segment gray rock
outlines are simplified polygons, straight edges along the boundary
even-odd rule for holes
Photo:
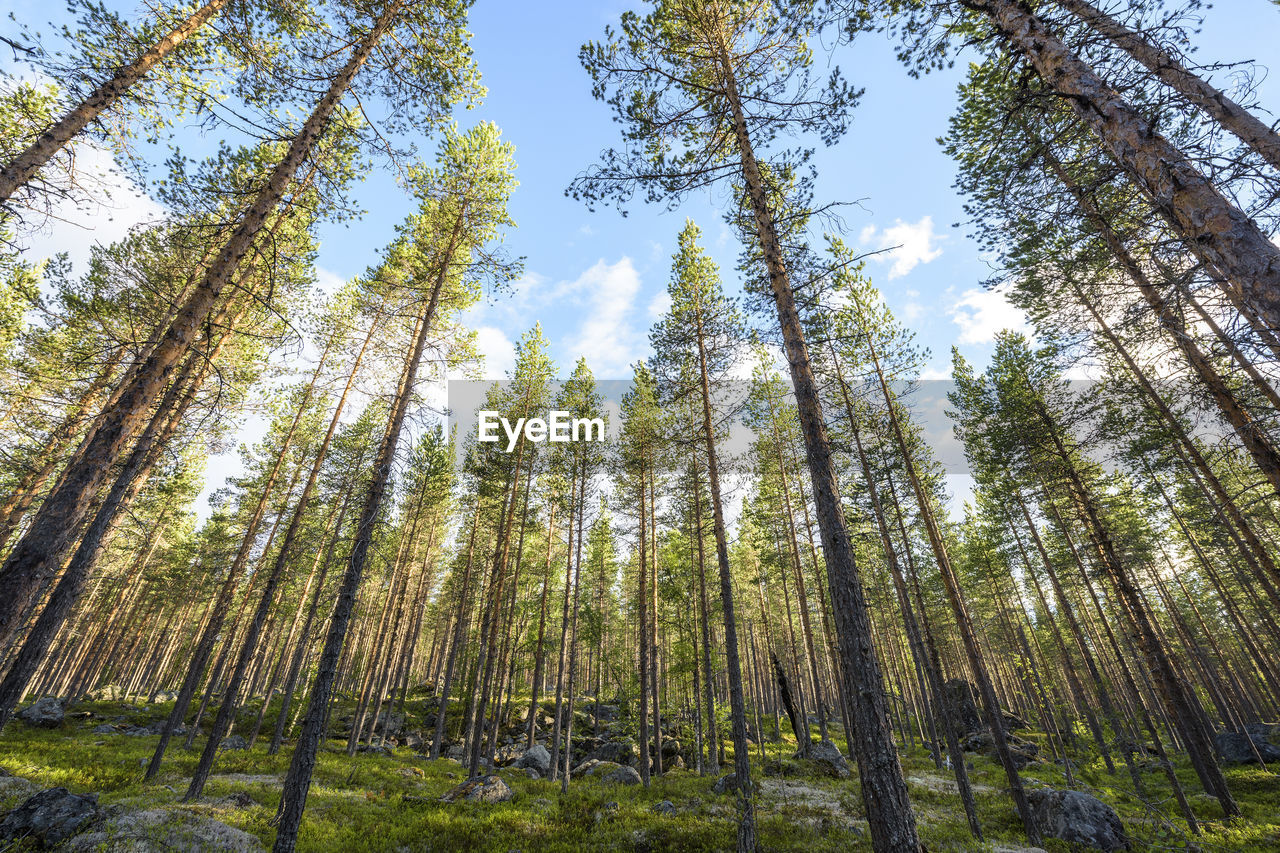
[[[945,704],[950,726],[957,738],[962,738],[971,733],[983,730],[985,726],[979,713],[975,701],[977,691],[975,687],[963,679],[951,679],[943,685],[943,703]]]
[[[106,685],[94,689],[89,692],[88,697],[94,701],[121,701],[126,698],[126,694],[123,688],[117,685]]]
[[[440,799],[444,802],[451,803],[462,800],[473,802],[496,803],[512,800],[513,792],[501,778],[495,775],[490,775],[468,779],[444,794]]]
[[[154,703],[163,703],[175,701],[177,698],[177,693],[171,691],[166,690],[157,692],[151,701]]]
[[[1215,744],[1220,760],[1225,764],[1248,764],[1257,763],[1259,756],[1265,762],[1280,761],[1280,749],[1271,743],[1264,737],[1260,737],[1244,732],[1224,732],[1215,734]]]
[[[1028,791],[1033,818],[1038,829],[1046,836],[1107,851],[1127,850],[1131,847],[1122,823],[1113,808],[1084,792],[1047,789]]]
[[[16,803],[24,801],[39,791],[41,787],[36,783],[22,777],[6,775],[0,775],[0,803]]]
[[[1246,723],[1244,727],[1246,732],[1253,738],[1266,740],[1280,735],[1280,723],[1270,722],[1253,722],[1251,723]]]
[[[541,775],[545,775],[550,771],[551,757],[546,747],[540,744],[535,745],[525,750],[516,763],[518,767],[534,769]]]
[[[639,758],[639,748],[635,742],[629,739],[623,740],[606,742],[596,749],[587,754],[586,758],[627,765],[634,765]]]
[[[387,736],[392,736],[399,735],[403,729],[405,722],[405,718],[403,714],[387,711],[381,711],[378,716],[375,731],[383,734]]]
[[[607,783],[614,784],[631,785],[640,784],[642,780],[638,771],[631,767],[625,766],[620,766],[601,776],[602,781]]]
[[[63,849],[71,853],[85,853],[102,850],[136,853],[261,853],[264,848],[256,837],[219,821],[183,810],[154,809],[124,814],[107,821],[99,829],[76,836]]]
[[[1039,746],[1033,742],[1023,740],[1009,733],[1007,739],[1014,764],[1017,769],[1022,769],[1027,765],[1038,760]],[[960,742],[962,749],[967,752],[978,752],[987,756],[994,761],[998,761],[998,752],[995,746],[994,736],[986,729],[979,732],[973,733]]]
[[[243,791],[239,791],[224,797],[216,801],[216,805],[226,808],[234,808],[236,809],[249,808],[259,804],[247,793]]]
[[[524,748],[513,744],[501,746],[495,752],[493,762],[498,766],[517,765],[524,752]]]
[[[808,758],[817,764],[826,772],[836,778],[845,779],[850,777],[851,771],[845,758],[834,744],[827,739],[810,745]]]
[[[24,722],[34,727],[45,728],[57,728],[62,724],[65,715],[62,700],[54,697],[43,697],[19,712],[16,716]]]
[[[72,794],[65,788],[57,787],[35,794],[9,813],[0,824],[0,841],[15,841],[21,839],[31,839],[44,848],[51,847],[72,836],[99,815],[96,794],[80,795]]]
[[[131,726],[119,732],[129,736],[137,737],[159,735],[163,733],[166,722],[165,720],[157,720],[144,726]],[[182,736],[187,734],[187,729],[184,724],[180,724],[173,729],[172,736]]]
[[[237,734],[233,734],[223,739],[219,745],[219,749],[224,751],[239,750],[248,750],[248,744],[245,738]]]
[[[667,799],[651,806],[651,811],[658,814],[666,816],[672,816],[676,814],[677,810],[673,803]]]
[[[712,787],[712,791],[717,794],[726,794],[736,792],[738,787],[736,776],[733,772],[718,778]]]
[[[611,762],[602,762],[597,759],[590,759],[585,760],[572,769],[571,776],[582,776],[589,775],[594,769],[603,765],[608,765],[608,767],[619,766]]]
[[[113,734],[117,733],[117,729],[113,726],[108,724],[103,724],[97,726],[91,730],[91,734]]]

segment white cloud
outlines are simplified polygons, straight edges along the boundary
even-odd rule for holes
[[[942,254],[942,250],[937,244],[946,239],[945,235],[934,234],[932,216],[925,216],[915,223],[906,223],[898,218],[892,226],[882,229],[870,224],[863,228],[859,236],[859,243],[881,253],[871,258],[879,263],[892,262],[888,278],[892,280],[907,275],[918,265],[930,263]]]
[[[949,310],[950,317],[961,329],[958,344],[981,344],[993,342],[996,332],[1007,329],[1030,334],[1031,330],[1024,313],[1010,304],[1004,292],[979,288],[965,290]]]
[[[20,235],[19,241],[29,260],[38,261],[62,252],[67,252],[77,273],[86,272],[92,244],[108,245],[123,238],[134,225],[162,220],[166,210],[145,194],[129,179],[114,169],[114,155],[107,149],[90,141],[75,145],[77,180],[91,191],[94,199],[77,204],[70,200],[61,200],[53,206],[48,220],[31,231]]]
[[[904,294],[908,301],[906,303],[903,308],[903,313],[904,319],[908,322],[913,322],[920,318],[924,313],[924,306],[919,302],[920,294],[919,290],[907,289]]]
[[[629,365],[643,355],[647,343],[643,333],[631,324],[633,304],[641,286],[640,279],[631,259],[625,256],[612,265],[601,259],[575,280],[557,289],[584,305],[583,319],[577,331],[562,340],[567,355],[566,366],[571,365],[584,356],[598,379],[629,376]]]
[[[315,271],[317,288],[326,296],[331,296],[339,290],[347,281],[336,273],[321,266],[317,265]]]
[[[650,318],[656,320],[666,313],[670,308],[672,303],[670,294],[665,288],[655,295],[650,302],[647,310]]]
[[[484,359],[483,374],[488,377],[498,377],[506,375],[515,366],[515,349],[513,344],[503,331],[493,326],[481,326],[476,329],[476,349]]]

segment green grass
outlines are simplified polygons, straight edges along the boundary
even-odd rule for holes
[[[333,740],[320,754],[299,843],[301,851],[564,851],[597,850],[707,851],[733,849],[737,817],[734,797],[712,793],[713,779],[678,770],[656,779],[650,789],[607,785],[594,778],[575,780],[562,796],[558,784],[502,772],[515,797],[503,804],[442,803],[436,798],[465,778],[465,770],[451,761],[429,761],[403,747],[390,756],[363,753],[348,759],[342,741]],[[86,703],[76,707],[100,715],[92,720],[70,719],[57,730],[33,730],[15,722],[0,737],[0,768],[46,787],[61,785],[78,792],[97,791],[104,806],[185,808],[250,832],[270,846],[275,832],[269,823],[279,799],[278,781],[288,769],[289,751],[269,757],[261,743],[254,750],[223,752],[200,803],[178,805],[200,753],[183,750],[178,738],[155,782],[142,783],[143,762],[149,758],[157,738],[91,734],[91,727],[123,713],[132,713],[129,722],[141,725],[164,716],[168,706],[156,705],[129,711],[117,703]],[[815,777],[797,762],[782,763],[805,774],[774,777],[762,775],[759,747],[752,747],[753,772],[760,786],[756,798],[759,840],[762,850],[844,851],[870,849],[857,781]],[[999,766],[981,756],[973,756],[972,779],[987,845],[972,840],[948,771],[937,771],[924,748],[903,749],[902,758],[923,839],[931,851],[989,850],[992,843],[1015,847],[1026,845]],[[1244,819],[1225,822],[1215,802],[1197,794],[1191,799],[1207,830],[1197,842],[1204,850],[1273,851],[1280,848],[1280,777],[1257,768],[1229,768],[1228,778],[1244,812]],[[1132,795],[1122,766],[1114,777],[1106,774],[1099,758],[1079,756],[1078,784],[1116,807],[1138,850],[1186,849],[1188,834],[1174,815],[1168,784],[1156,769],[1145,773],[1144,782],[1155,809]],[[1044,762],[1026,769],[1027,785],[1065,786],[1061,767]],[[795,740],[764,744],[766,761],[791,758]],[[247,793],[257,804],[241,809],[219,802],[232,793]],[[652,806],[669,799],[679,811],[670,817],[653,812]],[[1190,795],[1199,790],[1188,767],[1177,767]],[[1048,839],[1043,846],[1052,853],[1070,849],[1062,843]]]

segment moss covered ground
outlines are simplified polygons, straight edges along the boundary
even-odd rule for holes
[[[705,851],[733,849],[736,823],[735,796],[713,793],[714,779],[679,769],[654,780],[652,787],[610,785],[595,778],[577,779],[563,795],[557,782],[530,779],[515,769],[498,771],[515,793],[511,801],[494,804],[439,802],[439,796],[466,778],[462,766],[447,759],[432,761],[407,748],[345,756],[344,742],[331,740],[320,755],[299,844],[301,851],[563,851],[596,850]],[[33,729],[15,721],[0,735],[0,769],[44,787],[63,786],[75,792],[98,792],[102,804],[134,809],[166,807],[186,809],[248,831],[270,848],[274,833],[271,823],[289,758],[289,748],[269,757],[263,747],[223,752],[203,798],[187,805],[179,802],[199,755],[175,744],[158,779],[144,784],[142,770],[157,737],[93,733],[94,726],[123,719],[138,726],[164,717],[168,705],[77,704],[59,729]],[[1099,760],[1078,755],[1077,786],[1116,807],[1137,850],[1192,849],[1246,851],[1280,851],[1280,776],[1255,767],[1230,768],[1227,774],[1245,817],[1225,822],[1215,802],[1201,794],[1188,767],[1178,768],[1207,831],[1193,840],[1175,819],[1169,789],[1154,765],[1145,772],[1146,800],[1133,796],[1123,771],[1108,776]],[[752,748],[761,850],[840,851],[870,849],[857,781],[834,779],[791,759],[795,740],[784,738]],[[972,840],[949,771],[936,769],[926,749],[919,746],[901,752],[923,838],[929,850],[1015,850],[1027,847],[997,764],[974,754],[972,771],[986,842]],[[1049,761],[1026,768],[1027,785],[1065,786],[1062,768]],[[22,795],[14,789],[0,801],[0,812],[13,807]],[[1048,852],[1070,850],[1064,842],[1045,840]],[[662,800],[674,805],[674,814],[654,810]]]

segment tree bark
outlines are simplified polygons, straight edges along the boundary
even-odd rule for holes
[[[1245,213],[1232,204],[1186,157],[1046,27],[1026,6],[1014,0],[962,0],[964,5],[986,15],[999,35],[1026,59],[1045,83],[1065,99],[1078,118],[1091,129],[1191,251],[1226,276],[1223,289],[1236,305],[1255,312],[1267,327],[1280,328],[1280,250]]]
[[[1186,67],[1178,58],[1106,13],[1087,0],[1057,0],[1060,4],[1142,64],[1160,80],[1218,122],[1261,156],[1274,168],[1280,169],[1280,136],[1271,128],[1221,91]]]
[[[833,461],[819,394],[785,262],[738,94],[736,81],[727,50],[722,41],[719,46],[722,80],[731,111],[733,130],[746,188],[779,317],[804,436],[825,560],[828,566],[828,584],[842,652],[847,695],[854,698],[854,739],[864,804],[876,853],[921,849],[904,777],[889,725],[884,684],[872,640],[867,605],[841,505]]]
[[[101,84],[61,119],[45,131],[29,146],[0,169],[0,206],[8,201],[16,192],[29,183],[43,166],[105,110],[112,106],[157,65],[226,6],[231,0],[209,0],[134,60],[121,68],[108,80]]]

